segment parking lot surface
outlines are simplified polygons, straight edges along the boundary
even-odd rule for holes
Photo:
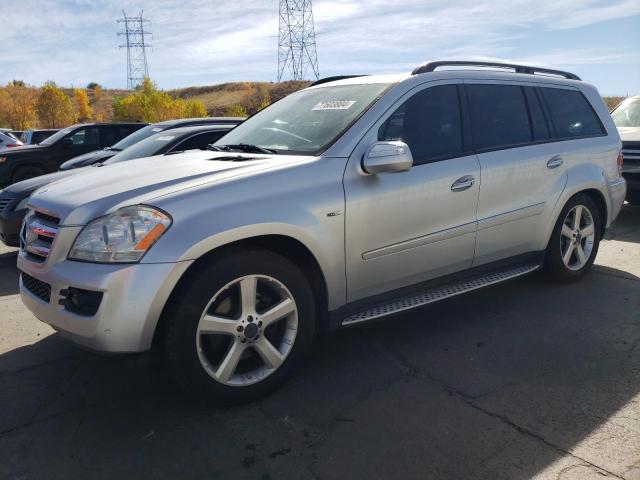
[[[35,319],[19,301],[15,249],[0,248],[0,478],[5,479],[315,479],[640,479],[640,209],[625,205],[619,219],[602,242],[594,270],[577,284],[551,284],[538,275],[497,286],[364,327],[320,335],[308,362],[285,387],[257,403],[222,409],[205,405],[184,395],[160,370],[148,368],[145,356],[102,357],[80,351],[59,338],[51,328]]]

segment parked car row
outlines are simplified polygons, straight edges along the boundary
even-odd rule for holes
[[[0,240],[8,246],[19,246],[19,230],[27,210],[26,203],[30,195],[39,188],[55,181],[81,172],[84,167],[98,164],[101,166],[156,155],[163,155],[191,149],[203,149],[215,141],[243,120],[236,117],[222,118],[199,118],[172,120],[144,126],[113,145],[104,149],[91,152],[64,162],[60,167],[60,171],[24,179],[5,188],[0,194]],[[81,128],[75,126],[68,129],[67,137],[77,135]],[[64,140],[54,140],[54,145]],[[105,126],[98,129],[104,130]]]
[[[593,266],[600,240],[621,209],[626,195],[621,138],[599,92],[570,72],[509,64],[445,61],[422,64],[409,74],[324,79],[267,107],[221,137],[205,151],[185,150],[169,129],[129,148],[163,154],[145,158],[91,167],[48,184],[29,197],[18,259],[21,299],[32,312],[66,338],[86,348],[113,353],[150,352],[161,357],[178,384],[206,400],[245,401],[266,394],[284,382],[310,350],[316,330],[352,327],[542,270],[555,281],[577,281]]]

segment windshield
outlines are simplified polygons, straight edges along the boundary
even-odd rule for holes
[[[127,136],[115,144],[111,146],[112,149],[117,150],[124,150],[133,145],[159,132],[163,131],[162,127],[152,125],[148,125]]]
[[[612,117],[616,126],[619,127],[640,127],[640,99],[636,100],[624,102],[612,113]]]
[[[73,131],[76,127],[77,126],[72,126],[64,129],[60,130],[47,138],[40,142],[40,145],[50,145],[65,137],[65,136]]]
[[[389,84],[357,84],[310,89],[294,93],[268,107],[239,125],[214,144],[218,146],[244,144],[272,150],[277,153],[286,154],[316,155],[322,152],[388,88]]]
[[[170,134],[170,130],[166,132],[157,133],[139,142],[123,151],[118,153],[103,163],[105,165],[133,159],[151,156],[161,153],[164,147],[165,147],[178,136]]]

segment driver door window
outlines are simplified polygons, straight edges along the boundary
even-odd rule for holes
[[[70,138],[74,148],[80,148],[82,149],[92,147],[98,148],[99,144],[99,129],[95,127],[88,127],[77,130],[67,138]]]
[[[378,141],[401,140],[409,146],[414,160],[414,165],[422,164],[459,156],[463,153],[463,142],[458,89],[456,85],[442,85],[426,89],[414,95],[399,107],[380,127],[378,133]]]

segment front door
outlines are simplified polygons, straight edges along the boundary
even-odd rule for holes
[[[348,301],[361,299],[469,268],[473,259],[476,230],[476,211],[479,193],[480,167],[476,157],[470,150],[469,136],[461,118],[460,87],[455,84],[431,83],[407,94],[395,104],[362,139],[368,145],[381,140],[401,140],[409,145],[414,161],[413,167],[407,172],[364,175],[360,168],[361,154],[354,153],[348,164],[344,179],[346,206],[345,214],[347,295]]]

